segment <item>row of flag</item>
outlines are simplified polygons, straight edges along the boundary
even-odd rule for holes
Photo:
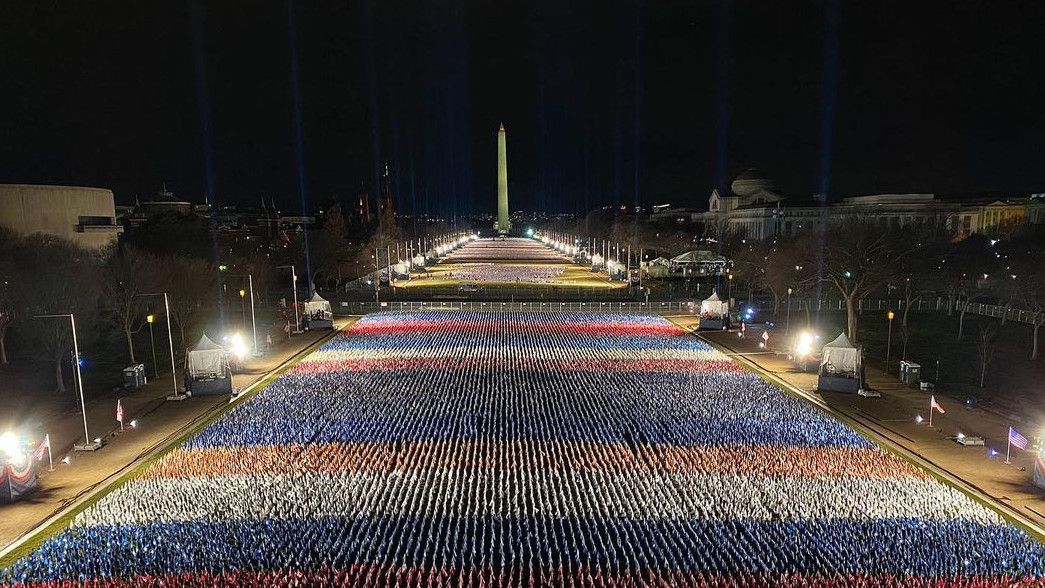
[[[1006,463],[1009,463],[1010,453],[1012,447],[1014,446],[1021,450],[1027,450],[1029,443],[1028,439],[1017,431],[1015,427],[1010,426],[1008,430],[1006,458]],[[934,395],[930,395],[930,413],[929,426],[932,427],[932,416],[936,411],[941,414],[945,414],[945,410],[936,400]]]
[[[45,434],[44,438],[32,452],[32,456],[35,461],[42,461],[46,454],[48,461],[50,470],[53,470],[53,461],[51,440],[49,434]],[[122,401],[118,399],[115,411],[115,418],[120,424],[121,430],[124,430],[124,423],[125,413],[122,405]],[[132,426],[135,424],[132,421]]]

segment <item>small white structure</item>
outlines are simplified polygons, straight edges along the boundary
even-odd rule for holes
[[[724,257],[705,250],[691,250],[675,257],[669,261],[673,272],[681,272],[683,276],[707,276],[722,275],[728,260]]]
[[[651,261],[644,263],[644,268],[647,276],[651,278],[662,278],[667,277],[670,271],[671,261],[668,259],[663,257],[659,257]]]
[[[729,328],[729,305],[728,301],[723,301],[718,297],[717,292],[713,291],[712,295],[701,302],[699,329],[704,330],[720,330]]]
[[[232,393],[232,374],[229,362],[229,353],[226,349],[212,341],[204,334],[196,345],[186,352],[185,365],[185,381],[186,389],[194,395],[219,394]]]
[[[863,388],[863,377],[862,350],[851,343],[843,332],[837,338],[824,346],[818,373],[818,390],[856,393]]]
[[[332,308],[330,302],[322,298],[318,293],[314,293],[310,299],[303,304],[304,315],[303,319],[307,329],[320,329],[324,328],[329,329],[333,329],[333,321]]]

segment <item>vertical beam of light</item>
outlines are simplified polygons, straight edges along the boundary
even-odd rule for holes
[[[622,55],[619,61],[617,72],[617,106],[615,114],[614,153],[614,169],[612,203],[615,210],[619,208],[623,186],[623,151],[624,97],[625,92],[624,73],[624,60]]]
[[[382,157],[381,150],[381,129],[378,96],[378,82],[376,65],[377,51],[375,43],[374,20],[372,0],[364,0],[362,3],[364,34],[366,41],[365,64],[367,80],[369,114],[370,120],[372,167],[372,199],[375,205],[373,209],[377,212],[379,234],[383,234],[382,215],[380,210],[381,172]]]
[[[309,216],[309,209],[306,191],[305,170],[303,139],[302,102],[300,90],[298,54],[296,26],[294,4],[293,0],[288,0],[288,36],[290,56],[290,79],[297,173],[297,182],[302,216]],[[309,231],[307,227],[302,231],[306,272],[309,290],[308,295],[312,295],[313,286],[312,279],[312,269],[310,253]]]
[[[717,51],[716,74],[717,105],[716,184],[720,197],[726,195],[729,188],[728,168],[729,156],[729,135],[731,118],[729,105],[730,93],[731,34],[732,0],[721,0],[717,5],[717,20],[716,41]],[[716,252],[721,256],[723,245],[723,235],[719,220],[715,219]],[[715,288],[721,291],[721,275],[717,275]]]
[[[634,77],[633,82],[634,86],[633,141],[633,191],[632,226],[632,245],[637,247],[638,235],[638,216],[635,212],[635,208],[639,205],[640,195],[641,135],[641,105],[643,42],[644,29],[643,16],[643,0],[637,0],[635,9],[636,29],[634,43]]]
[[[215,213],[218,209],[214,163],[206,64],[203,54],[203,14],[198,0],[189,0],[189,9],[192,28],[193,54],[195,70],[195,81],[198,121],[204,165],[206,188],[205,196],[210,207],[209,231],[212,241],[212,253],[215,271],[217,272],[216,289],[216,296],[218,304],[220,326],[223,331],[226,326],[226,316],[223,293],[224,287],[222,274],[218,268],[221,264],[221,251],[218,238],[217,222]]]
[[[407,150],[407,160],[409,168],[409,178],[412,222],[412,239],[418,238],[418,215],[415,160],[415,129],[412,125],[408,131]]]
[[[716,183],[720,196],[725,196],[728,188],[728,174],[730,115],[729,101],[730,97],[731,29],[731,0],[721,0],[717,5],[717,28],[716,32],[717,60],[716,64],[717,116],[717,140]]]
[[[818,224],[819,238],[819,246],[817,252],[817,268],[816,295],[819,302],[822,292],[824,263],[823,254],[826,243],[826,236],[828,216],[827,202],[829,197],[832,156],[832,150],[837,84],[837,74],[839,54],[839,30],[841,15],[841,4],[839,0],[830,0],[825,6],[825,22],[824,55],[822,89],[822,111],[820,139],[821,147],[820,152],[819,189],[818,200],[820,207],[820,220]]]

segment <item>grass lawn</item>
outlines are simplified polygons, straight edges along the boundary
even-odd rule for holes
[[[999,319],[972,315],[966,315],[962,340],[958,341],[958,315],[947,316],[946,312],[926,311],[912,311],[909,316],[909,338],[906,349],[906,359],[922,365],[922,380],[935,381],[939,362],[938,390],[961,400],[969,398],[991,402],[1039,421],[1045,412],[1045,352],[1036,360],[1030,360],[1032,330],[1028,324],[1009,322],[1002,326]],[[889,325],[884,312],[864,311],[859,322],[860,341],[865,347],[864,359],[867,364],[881,369],[885,364]],[[998,329],[993,358],[988,367],[983,388],[979,387],[980,363],[978,344],[981,328],[992,327]],[[828,311],[812,318],[820,326],[816,329],[826,343],[846,329],[845,312]],[[889,371],[897,374],[899,360],[905,357],[901,326],[902,315],[898,312],[892,324],[892,338]],[[804,313],[791,312],[791,329],[806,326]],[[777,322],[779,329],[784,323],[782,315]]]

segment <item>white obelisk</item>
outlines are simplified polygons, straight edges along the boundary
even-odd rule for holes
[[[508,197],[507,172],[506,155],[506,133],[503,123],[499,127],[498,138],[498,213],[496,228],[500,232],[505,233],[509,231],[511,227],[509,218]]]

